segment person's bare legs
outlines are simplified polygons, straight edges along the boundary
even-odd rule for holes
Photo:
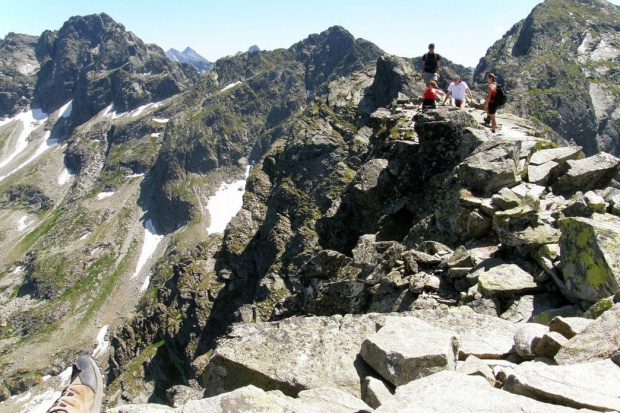
[[[497,124],[496,123],[496,119],[495,114],[488,114],[488,116],[491,120],[491,128],[492,132],[496,133],[496,128]]]

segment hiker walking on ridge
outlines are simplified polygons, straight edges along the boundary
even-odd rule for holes
[[[445,96],[445,93],[439,89],[437,83],[432,80],[427,83],[427,88],[424,94],[423,93],[423,98],[422,109],[436,109],[436,98],[439,94],[439,96]]]
[[[466,82],[460,80],[460,76],[456,75],[455,74],[454,81],[450,83],[446,96],[444,100],[444,106],[446,101],[452,97],[454,97],[455,101],[455,106],[461,108],[465,108],[466,98],[466,93],[472,101],[473,100],[473,96]]]
[[[422,67],[422,74],[425,86],[429,84],[427,83],[432,80],[437,82],[439,78],[440,60],[440,55],[434,52],[435,46],[432,42],[428,47],[428,53],[425,53],[422,58],[423,62]]]
[[[485,123],[491,122],[491,129],[494,134],[497,126],[496,121],[495,114],[498,107],[498,103],[496,102],[497,90],[496,75],[490,72],[487,76],[488,87],[486,100],[484,104],[484,108],[487,115],[485,119]]]

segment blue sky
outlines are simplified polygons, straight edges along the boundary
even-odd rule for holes
[[[343,26],[355,36],[369,40],[389,53],[405,57],[421,56],[429,43],[434,42],[439,53],[456,62],[469,66],[475,66],[486,50],[514,24],[527,16],[540,0],[452,0],[430,1],[398,0],[379,1],[375,0],[231,0],[221,1],[203,0],[151,1],[121,0],[0,0],[0,38],[11,32],[39,35],[45,29],[58,30],[70,16],[104,12],[148,43],[154,43],[166,50],[172,47],[182,50],[188,45],[211,61],[223,56],[246,50],[254,44],[265,50],[288,47],[312,33],[318,33],[334,25]],[[620,0],[612,0],[614,4],[620,5]]]

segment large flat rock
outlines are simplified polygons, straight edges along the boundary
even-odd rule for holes
[[[464,360],[470,355],[485,359],[499,359],[515,352],[513,338],[517,327],[509,321],[476,313],[467,307],[450,310],[430,310],[406,312],[392,315],[376,314],[323,317],[294,317],[283,321],[267,323],[237,324],[227,337],[220,341],[201,374],[208,395],[216,395],[252,384],[265,390],[280,390],[291,397],[303,390],[321,387],[332,387],[346,391],[358,398],[361,394],[361,380],[370,374],[369,368],[359,355],[363,341],[378,331],[390,317],[421,319],[436,328],[459,334],[459,359]]]
[[[514,162],[511,158],[512,145],[499,145],[493,148],[476,153],[464,160],[459,166],[459,177],[470,186],[475,193],[492,193],[503,187],[510,187],[520,182],[521,178],[516,172],[514,166]]]
[[[566,161],[563,166],[564,173],[552,184],[553,193],[573,193],[578,190],[584,192],[590,190],[604,188],[610,181],[617,172],[620,160],[612,155],[602,152],[584,159]]]
[[[610,360],[603,360],[598,362],[577,364],[568,366],[555,366],[537,362],[525,362],[515,367],[512,373],[508,377],[503,390],[551,403],[555,403],[576,408],[587,408],[602,411],[611,410],[620,411],[620,368]]]
[[[528,182],[543,185],[547,185],[551,179],[553,173],[557,168],[559,164],[552,161],[551,161],[538,165],[532,164],[528,165]]]
[[[470,355],[485,359],[499,359],[515,352],[514,337],[517,327],[514,323],[495,317],[476,313],[467,306],[451,310],[428,310],[409,313],[436,327],[455,332],[459,337],[459,359],[464,360]]]
[[[582,331],[573,336],[555,356],[555,360],[562,365],[578,363],[606,358],[610,358],[620,347],[620,304],[615,304],[613,307],[605,312],[595,320],[590,322]]]
[[[573,146],[569,147],[564,147],[549,149],[543,149],[532,154],[529,163],[533,165],[541,165],[548,162],[555,162],[562,163],[568,160],[575,160],[583,158],[583,155],[581,151],[582,148],[577,146]]]
[[[478,283],[478,289],[483,295],[492,297],[516,294],[523,295],[529,293],[534,292],[539,288],[534,279],[530,274],[514,264],[502,264],[483,271],[479,272]]]
[[[362,344],[360,354],[364,360],[388,381],[396,386],[400,386],[416,379],[433,374],[444,369],[454,370],[458,351],[458,339],[456,335],[448,330],[440,329],[414,317],[387,317],[383,327],[375,334],[367,338]]]
[[[513,394],[493,387],[482,377],[470,376],[455,372],[444,371],[439,373],[414,381],[398,388],[393,398],[387,401],[375,411],[379,413],[404,412],[418,412],[451,413],[458,412],[495,413],[499,412],[538,413],[543,412],[547,413],[576,412],[575,409],[540,402],[530,398]]]
[[[208,394],[214,395],[233,390],[251,384],[266,390],[279,390],[293,397],[303,390],[321,387],[333,387],[350,393],[357,397],[361,397],[361,379],[367,375],[366,367],[358,355],[363,340],[376,332],[376,320],[379,315],[349,316],[338,316],[328,317],[295,317],[278,322],[235,325],[231,333],[226,339],[221,340],[202,373],[202,378]]]

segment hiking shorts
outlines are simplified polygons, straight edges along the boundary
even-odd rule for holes
[[[498,106],[495,102],[489,102],[488,107],[488,114],[495,114],[497,110]]]
[[[460,107],[462,102],[466,99],[455,99],[455,105],[456,107]]]
[[[436,103],[434,99],[425,99],[423,100],[422,109],[436,109]]]
[[[437,81],[438,79],[438,77],[436,72],[424,72],[424,84],[426,85],[432,80]]]

